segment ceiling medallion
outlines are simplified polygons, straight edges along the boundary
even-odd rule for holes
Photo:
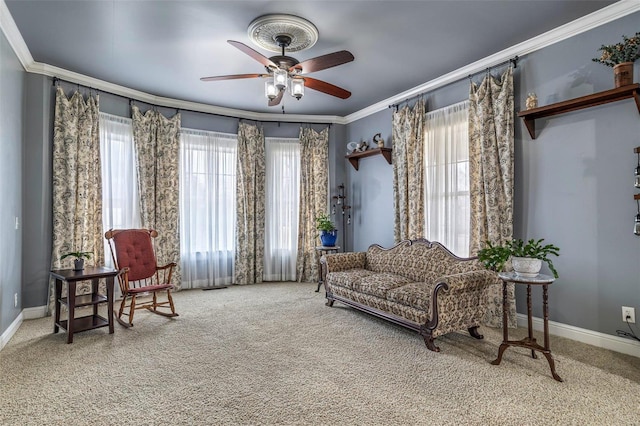
[[[281,52],[281,45],[277,41],[278,36],[288,36],[291,40],[290,44],[286,47],[288,52],[296,52],[305,50],[311,47],[317,42],[319,33],[316,27],[309,21],[303,18],[292,15],[282,14],[269,14],[257,18],[248,26],[248,36],[252,42],[266,50],[274,52]]]

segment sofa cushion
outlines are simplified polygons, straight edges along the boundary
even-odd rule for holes
[[[386,298],[387,291],[404,285],[412,281],[411,280],[403,276],[396,274],[386,272],[384,273],[377,273],[362,277],[359,282],[352,284],[352,290],[384,298]]]
[[[390,302],[386,299],[358,292],[339,286],[329,286],[333,294],[336,296],[342,297],[378,310],[386,312],[391,312],[390,307]]]
[[[418,309],[430,313],[431,297],[436,284],[435,280],[430,282],[413,282],[387,291],[387,300]]]
[[[374,272],[369,270],[356,268],[342,271],[334,272],[327,273],[326,278],[327,283],[347,288],[352,289],[355,284],[359,283],[361,279],[370,275],[374,274]]]

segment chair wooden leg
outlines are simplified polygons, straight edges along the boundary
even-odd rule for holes
[[[153,302],[152,300],[153,311],[157,311],[158,306],[157,299],[157,292],[154,291],[153,294]]]
[[[133,326],[133,320],[135,309],[135,304],[136,296],[135,293],[132,297],[130,307],[129,318],[129,322],[130,326]]]
[[[118,319],[121,319],[126,303],[127,296],[125,295],[122,296],[122,301],[119,310],[118,315]]]
[[[124,313],[124,309],[126,308],[126,304],[127,298],[130,296],[123,295],[121,305],[120,303],[120,308],[117,316],[116,319],[121,325],[128,328],[133,326],[132,325],[131,321],[131,317],[129,314],[130,318],[129,322],[123,321],[122,317]]]
[[[170,306],[172,314],[176,315],[177,316],[176,312],[175,314],[175,309],[173,301],[170,290],[167,290],[167,296]]]

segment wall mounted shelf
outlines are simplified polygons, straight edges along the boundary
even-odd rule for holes
[[[362,152],[358,152],[350,154],[345,156],[356,170],[359,170],[359,159],[362,158],[380,154],[384,157],[389,164],[392,164],[392,156],[391,158],[392,148],[374,148]]]
[[[574,111],[594,106],[600,105],[625,99],[633,98],[640,114],[640,84],[633,84],[577,98],[540,107],[519,112],[517,116],[522,117],[532,139],[536,139],[535,130],[535,120],[540,118],[552,116]]]

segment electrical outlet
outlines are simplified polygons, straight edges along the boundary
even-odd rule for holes
[[[18,230],[19,228],[19,219],[16,215],[15,220],[15,229]]]
[[[14,308],[17,308],[18,304],[18,294],[16,293],[14,293]]]
[[[623,306],[622,309],[622,316],[623,322],[635,323],[635,308],[631,307],[627,307]]]

